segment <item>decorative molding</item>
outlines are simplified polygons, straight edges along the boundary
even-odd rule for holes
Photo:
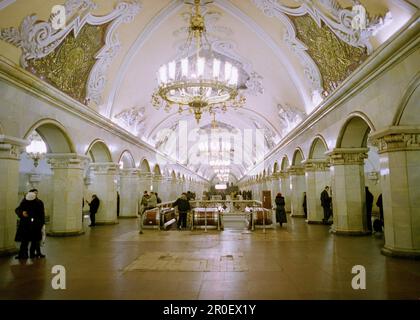
[[[145,111],[146,111],[145,107],[134,107],[132,108],[123,110],[123,111],[116,115],[114,117],[116,123],[132,133],[136,136],[144,132],[146,119],[145,115]]]
[[[279,104],[277,105],[279,120],[280,118],[280,123],[283,128],[282,132],[282,136],[284,136],[294,128],[307,117],[306,113],[295,108],[290,107],[287,103],[283,105]]]
[[[89,169],[96,175],[115,175],[119,170],[119,165],[115,163],[109,162],[106,162],[102,163],[93,163],[89,164]]]
[[[20,160],[20,154],[25,151],[25,147],[29,144],[29,140],[24,140],[4,135],[0,135],[0,159]]]
[[[289,176],[294,176],[305,175],[305,167],[303,166],[291,166],[287,169]]]
[[[366,158],[368,158],[368,148],[348,148],[350,149],[342,148],[337,148],[327,154],[329,157],[330,164],[333,166],[340,165],[363,165]]]
[[[28,67],[29,60],[43,58],[55,50],[64,40],[71,31],[76,38],[83,27],[87,24],[96,26],[110,23],[107,29],[105,39],[105,46],[95,55],[97,60],[90,72],[86,88],[86,100],[95,102],[99,105],[102,93],[105,87],[107,70],[120,47],[120,43],[117,35],[115,31],[121,23],[128,23],[132,21],[135,15],[140,11],[141,7],[136,0],[132,0],[118,3],[115,9],[108,15],[99,17],[91,15],[91,11],[96,8],[96,4],[90,0],[67,0],[64,5],[65,8],[67,25],[62,29],[54,29],[51,21],[38,21],[37,15],[31,15],[24,18],[19,28],[6,28],[0,30],[0,39],[10,43],[22,49],[21,62],[22,67]]]
[[[370,42],[370,37],[374,36],[378,31],[393,19],[389,11],[383,16],[376,16],[370,17],[366,12],[366,28],[362,29],[352,28],[352,22],[358,14],[355,10],[344,9],[336,0],[320,0],[316,1],[310,0],[297,0],[301,5],[298,7],[291,7],[281,4],[276,0],[252,0],[256,6],[264,12],[267,16],[271,17],[275,16],[278,17],[279,13],[294,16],[301,16],[308,14],[312,17],[320,28],[323,22],[330,28],[339,39],[354,47],[362,48],[366,48],[368,53],[372,53],[373,48]],[[360,1],[353,0],[354,6],[361,5]]]
[[[372,46],[369,39],[381,28],[392,19],[389,11],[384,18],[380,17],[367,18],[366,29],[362,30],[358,30],[352,27],[352,22],[357,13],[354,11],[342,8],[336,0],[320,0],[316,1],[302,0],[297,0],[302,4],[298,7],[289,7],[281,4],[276,0],[253,0],[254,4],[269,17],[276,17],[287,29],[283,40],[298,57],[303,64],[305,75],[311,85],[311,89],[313,93],[313,101],[316,102],[324,91],[324,87],[322,75],[318,67],[311,56],[307,53],[308,47],[297,38],[296,28],[288,16],[302,16],[308,14],[316,23],[321,28],[323,23],[341,40],[353,47],[366,49],[369,55],[372,51]],[[354,4],[360,4],[358,0]]]
[[[72,153],[66,154],[62,154],[53,153],[49,154],[46,154],[47,162],[51,165],[51,169],[53,170],[58,169],[80,169],[80,170],[84,169],[86,159],[88,159],[87,157],[83,155],[73,154]]]
[[[330,165],[328,161],[322,160],[313,159],[309,159],[305,161],[304,160],[304,165],[306,173],[307,172],[314,172],[329,171],[329,169]]]
[[[420,129],[416,128],[404,127],[392,127],[388,129],[381,132],[378,132],[371,136],[370,138],[372,142],[378,149],[378,153],[394,152],[401,151],[407,151],[420,150]]]

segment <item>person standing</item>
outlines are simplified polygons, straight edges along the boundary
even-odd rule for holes
[[[285,208],[285,200],[281,193],[278,193],[276,196],[275,200],[276,208],[276,219],[278,223],[279,223],[282,228],[282,223],[287,223],[287,220]]]
[[[45,214],[43,208],[43,204],[41,200],[37,200],[36,192],[28,192],[18,207],[15,211],[20,219],[18,227],[14,241],[21,242],[19,253],[15,258],[18,259],[28,259],[28,246],[31,241],[30,252],[30,258],[38,257],[42,258],[46,256],[40,253],[40,242],[42,239],[42,228],[45,222]]]
[[[367,186],[365,187],[366,201],[366,207],[367,223],[367,227],[369,232],[372,232],[372,221],[371,221],[373,202],[374,198],[372,193],[369,190]]]
[[[143,195],[140,201],[140,205],[138,206],[139,222],[139,234],[143,234],[142,227],[143,215],[146,210],[148,206],[148,202],[149,196],[147,191],[144,191]]]
[[[95,220],[95,216],[97,212],[100,205],[100,201],[96,194],[94,194],[93,193],[91,202],[86,201],[90,208],[89,213],[90,211],[90,216],[91,224],[88,226],[92,226],[91,227],[96,225]]]
[[[323,207],[324,215],[323,223],[326,224],[327,224],[331,214],[331,198],[328,192],[329,191],[329,187],[327,185],[323,191],[322,190],[320,201],[321,199],[321,206]]]
[[[303,204],[304,217],[307,218],[307,199],[306,192],[304,192],[303,195],[303,202],[302,206]]]
[[[155,193],[153,192],[151,192],[147,202],[147,209],[152,209],[157,207],[157,197]]]
[[[187,214],[191,209],[190,203],[189,202],[187,198],[187,194],[186,193],[182,193],[181,197],[179,198],[173,203],[172,207],[178,207],[179,215],[178,224],[178,228],[181,230],[184,226],[186,229],[187,225]]]

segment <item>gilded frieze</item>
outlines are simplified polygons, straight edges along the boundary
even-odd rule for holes
[[[105,43],[105,35],[108,24],[104,24],[96,26],[88,24],[85,24],[76,38],[71,32],[56,49],[43,58],[28,60],[28,69],[33,73],[45,81],[51,84],[80,102],[86,103],[86,86],[91,71],[96,62],[96,56]]]
[[[295,26],[297,34],[297,38],[308,47],[307,51],[317,65],[322,75],[324,94],[327,95],[332,91],[356,69],[368,56],[366,49],[354,47],[339,39],[323,22],[320,28],[313,19],[307,14],[302,16],[289,16]]]

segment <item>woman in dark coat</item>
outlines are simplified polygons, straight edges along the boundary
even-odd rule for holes
[[[286,213],[285,208],[285,202],[284,198],[281,193],[278,193],[275,199],[276,209],[276,219],[280,224],[281,227],[283,223],[287,223]]]
[[[16,233],[15,240],[17,242],[21,242],[19,253],[16,257],[18,259],[28,259],[28,245],[31,241],[30,252],[30,258],[40,257],[44,257],[40,249],[40,242],[42,239],[42,228],[45,223],[45,218],[44,207],[42,201],[38,200],[34,192],[29,192],[22,201],[18,208],[15,210],[20,219],[18,228]]]

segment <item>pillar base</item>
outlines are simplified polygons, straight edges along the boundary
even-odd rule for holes
[[[138,215],[135,215],[131,216],[119,216],[118,219],[131,219],[138,218]]]
[[[372,232],[368,231],[352,231],[334,230],[333,228],[332,233],[336,235],[351,236],[365,236],[372,235]]]
[[[18,253],[19,252],[18,248],[14,247],[15,248],[1,249],[0,252],[0,257],[4,257],[11,256]]]
[[[114,221],[109,221],[99,222],[95,222],[95,225],[112,225],[119,224],[118,220]]]
[[[56,237],[67,237],[83,235],[86,232],[82,230],[81,231],[77,231],[63,232],[47,232],[47,236]]]
[[[386,256],[400,258],[418,260],[420,260],[420,252],[418,251],[408,251],[393,249],[392,249],[384,247],[381,249],[381,253]]]

